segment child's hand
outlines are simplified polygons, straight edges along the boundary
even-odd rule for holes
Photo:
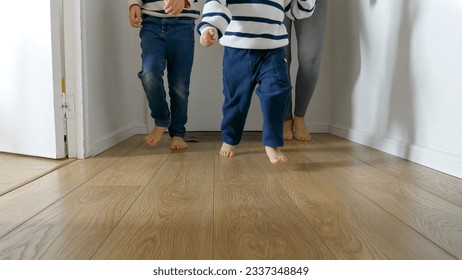
[[[164,9],[167,14],[172,15],[179,15],[185,6],[185,0],[164,0]]]
[[[142,19],[141,9],[140,6],[136,5],[134,5],[130,7],[129,14],[129,19],[131,26],[135,28],[139,28],[141,27]]]
[[[217,30],[214,28],[209,28],[204,32],[202,33],[200,38],[200,42],[203,46],[208,47],[216,43],[217,41]]]

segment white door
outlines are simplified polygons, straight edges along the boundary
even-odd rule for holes
[[[52,158],[61,158],[66,156],[64,137],[64,113],[62,109],[61,76],[61,36],[60,31],[61,25],[60,10],[61,0],[24,0],[20,1],[2,1],[2,8],[4,12],[0,18],[0,35],[2,39],[0,46],[0,151],[21,154]]]

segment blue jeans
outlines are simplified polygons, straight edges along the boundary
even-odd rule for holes
[[[192,69],[194,54],[194,31],[195,23],[193,18],[159,18],[148,16],[143,16],[142,27],[139,35],[141,39],[142,59],[142,69],[138,74],[145,92],[151,113],[157,127],[167,127],[171,137],[175,136],[184,137],[186,132],[185,125],[187,121],[187,116],[190,79]],[[168,90],[170,101],[170,109],[168,103],[163,79],[165,70],[167,70]]]
[[[223,106],[223,118],[221,126],[222,136],[223,141],[230,145],[236,145],[240,142],[254,90],[259,98],[263,117],[262,141],[265,146],[274,147],[280,147],[284,145],[283,134],[283,129],[284,119],[288,106],[288,101],[292,87],[289,79],[286,58],[286,52],[284,48],[265,50],[248,50],[225,47],[223,59],[223,91],[225,99]]]

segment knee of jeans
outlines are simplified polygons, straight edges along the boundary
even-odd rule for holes
[[[287,103],[288,101],[288,99],[291,93],[292,87],[290,84],[286,85],[281,85],[273,90],[272,90],[270,94],[268,94],[269,98],[273,100],[279,100],[279,101]]]
[[[291,92],[293,87],[292,86],[290,82],[280,82],[278,86],[274,91],[275,94],[279,96],[285,96],[290,95]]]
[[[186,84],[176,84],[169,87],[172,94],[172,98],[175,98],[181,100],[187,100],[189,96],[189,86]]]
[[[144,88],[148,89],[159,86],[159,85],[163,85],[163,79],[162,75],[156,75],[156,74],[152,72],[143,71],[139,73],[138,76],[140,79]]]

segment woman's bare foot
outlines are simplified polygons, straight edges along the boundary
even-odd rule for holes
[[[234,153],[235,146],[227,144],[223,142],[220,152],[220,155],[224,157],[234,157],[235,155],[235,151]]]
[[[271,163],[276,164],[284,163],[284,162],[288,161],[288,158],[282,153],[278,147],[273,147],[265,146],[265,150],[269,159]]]
[[[151,145],[149,146],[154,146],[161,141],[163,135],[166,129],[166,127],[154,127],[149,135],[145,136],[145,140],[146,144]]]
[[[170,149],[173,150],[183,150],[188,148],[188,144],[185,142],[183,138],[178,136],[175,136],[170,139]]]
[[[290,141],[293,140],[294,135],[293,130],[293,121],[292,119],[284,122],[284,127],[283,132],[284,140]]]
[[[310,141],[313,139],[312,138],[307,129],[305,125],[305,123],[304,118],[300,118],[296,117],[294,119],[294,124],[295,132],[294,136],[295,140],[300,141]]]

